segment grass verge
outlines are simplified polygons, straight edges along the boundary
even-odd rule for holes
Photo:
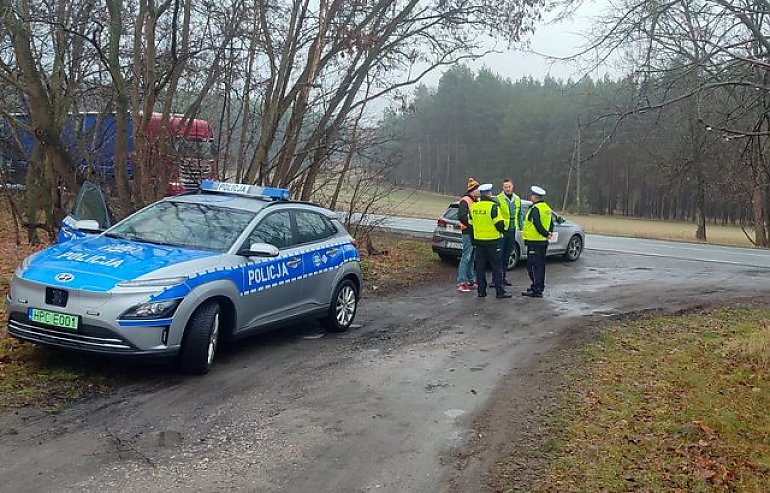
[[[77,357],[29,344],[25,344],[7,336],[0,338],[0,411],[30,405],[49,411],[57,411],[71,402],[85,396],[103,392],[109,385],[108,379],[97,370],[73,362]]]
[[[384,233],[374,233],[370,236],[376,248],[381,251],[382,255],[368,255],[365,248],[360,248],[364,278],[364,295],[375,295],[388,294],[407,287],[412,287],[435,279],[443,275],[447,275],[452,269],[447,265],[440,261],[432,251],[430,241],[401,235]]]
[[[703,491],[767,491],[770,477],[770,308],[736,307],[680,316],[659,317],[611,325],[599,342],[584,351],[583,364],[568,371],[568,405],[561,424],[556,427],[552,461],[536,491]]]
[[[584,215],[568,215],[567,217],[579,224],[589,233],[616,236],[677,241],[692,242],[699,242],[695,237],[696,227],[694,223],[681,221],[660,221],[636,218],[612,216]],[[735,226],[706,224],[707,243],[732,246],[753,247],[752,243],[748,240],[740,227]]]
[[[7,335],[5,298],[7,293],[9,281],[15,268],[24,258],[47,245],[32,246],[24,243],[17,245],[10,213],[6,201],[1,201],[0,206],[0,286],[0,411],[30,405],[53,411],[80,397],[101,391],[107,386],[107,380],[97,368],[77,362],[77,358],[69,354],[49,350],[35,345],[23,343]]]

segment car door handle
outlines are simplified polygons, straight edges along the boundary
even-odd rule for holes
[[[302,259],[296,258],[285,263],[289,266],[289,267],[294,268],[298,266],[300,264],[301,260]]]
[[[326,255],[335,255],[339,252],[339,248],[331,248],[326,250]]]

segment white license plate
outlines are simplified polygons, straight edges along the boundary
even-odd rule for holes
[[[456,242],[448,242],[450,241],[446,242],[446,246],[447,248],[451,248],[462,249],[462,243]]]

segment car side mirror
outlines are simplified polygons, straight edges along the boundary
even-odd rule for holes
[[[95,220],[78,220],[74,222],[73,227],[75,229],[87,233],[99,233],[102,231],[99,222]]]
[[[555,215],[554,219],[557,224],[561,224],[565,222],[565,218],[559,215]]]
[[[275,246],[267,243],[251,243],[248,248],[244,248],[241,252],[241,256],[242,255],[253,257],[277,257],[280,253],[279,249]]]

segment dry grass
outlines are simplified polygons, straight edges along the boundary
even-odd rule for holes
[[[25,257],[48,245],[35,246],[24,243],[26,236],[25,231],[21,232],[22,243],[17,245],[13,225],[7,203],[3,200],[0,204],[0,380],[0,410],[28,405],[35,405],[44,409],[55,410],[77,398],[103,389],[107,383],[104,376],[92,365],[85,365],[70,354],[46,349],[32,344],[27,344],[7,336],[5,301],[9,281],[16,267]]]
[[[432,251],[430,241],[401,235],[381,233],[375,233],[371,235],[374,246],[383,254],[377,255],[368,255],[365,248],[358,246],[361,252],[365,294],[370,296],[390,293],[404,288],[411,287],[430,281],[453,270],[444,265]]]
[[[696,228],[694,223],[678,221],[659,221],[624,217],[591,215],[568,215],[567,216],[582,226],[589,233],[617,236],[678,241],[696,242],[695,234]],[[740,227],[707,224],[706,230],[708,243],[715,244],[748,247],[752,246],[751,242],[747,239]]]
[[[570,403],[563,422],[555,431],[558,438],[550,467],[536,490],[553,492],[638,491],[670,491],[695,492],[728,491],[763,492],[770,484],[770,377],[767,356],[768,352],[770,309],[744,307],[724,309],[683,316],[653,318],[629,323],[613,324],[599,343],[585,351],[584,366],[568,371]]]

